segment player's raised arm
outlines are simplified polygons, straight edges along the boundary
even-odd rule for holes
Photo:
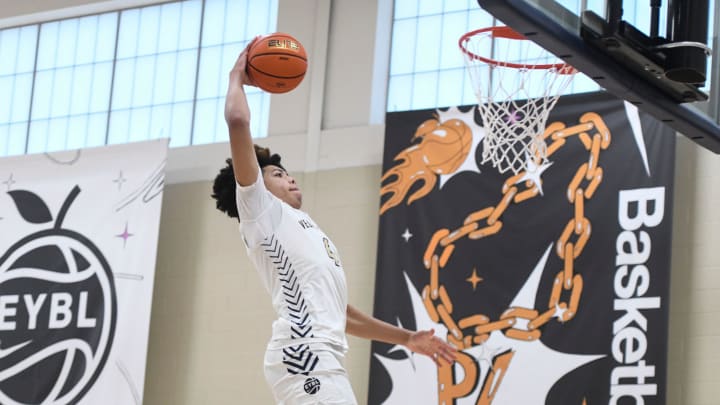
[[[242,186],[247,186],[254,183],[258,175],[258,167],[250,127],[250,112],[243,85],[252,85],[246,71],[248,49],[257,41],[255,37],[241,53],[231,71],[226,99],[224,116],[228,127],[235,180]]]

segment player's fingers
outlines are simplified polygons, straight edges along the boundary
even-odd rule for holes
[[[439,357],[438,353],[434,353],[429,357],[431,357],[433,361],[438,367],[442,366],[442,365],[439,360],[440,356]]]
[[[457,352],[457,348],[454,346],[448,343],[437,338],[438,342],[438,343],[442,349],[444,351],[448,353],[455,354],[453,353]]]
[[[440,354],[438,357],[448,364],[452,364],[456,359],[454,353],[440,352]]]
[[[447,363],[451,364],[455,361],[456,357],[456,349],[440,339],[434,336],[433,341],[435,345],[434,352],[438,353],[438,357]]]
[[[246,67],[247,61],[247,55],[250,48],[256,43],[260,36],[256,36],[251,40],[241,52],[236,60],[231,72],[236,74],[243,73]]]
[[[250,44],[248,44],[241,52],[235,62],[233,67],[232,72],[238,72],[244,70],[247,59],[247,53],[250,46]]]
[[[230,88],[237,87],[242,85],[244,80],[246,59],[246,55],[241,54],[236,61],[230,73],[230,77],[229,84]]]
[[[238,60],[242,64],[239,66],[241,73],[241,79],[242,83],[247,85],[256,86],[256,84],[252,77],[247,71],[247,67],[249,50],[254,46],[261,37],[257,36],[251,40],[241,54]]]
[[[440,359],[448,363],[452,363],[454,361],[454,357],[452,354],[442,351],[438,351],[437,353],[437,357],[439,361]]]

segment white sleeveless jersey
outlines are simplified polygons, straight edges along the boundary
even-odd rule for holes
[[[289,360],[313,354],[307,348],[307,344],[322,343],[330,344],[343,352],[347,350],[346,327],[347,293],[344,271],[336,248],[327,236],[323,233],[306,213],[290,206],[271,194],[265,187],[261,169],[255,184],[245,187],[237,185],[237,203],[240,219],[240,229],[250,258],[272,298],[272,304],[278,318],[274,320],[270,348],[283,348]],[[304,367],[312,367],[311,358],[297,363]]]

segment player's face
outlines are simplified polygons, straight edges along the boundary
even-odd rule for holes
[[[275,196],[294,208],[299,209],[302,203],[302,195],[300,190],[293,177],[289,175],[286,171],[279,167],[272,165],[268,165],[263,168],[263,177],[266,188]]]

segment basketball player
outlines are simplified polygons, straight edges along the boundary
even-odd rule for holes
[[[253,144],[250,129],[250,113],[243,85],[252,85],[245,71],[248,47],[240,55],[230,74],[229,86],[226,98],[225,116],[229,131],[232,158],[215,179],[213,190],[218,209],[239,220],[241,234],[249,255],[271,297],[277,317],[272,326],[272,336],[265,353],[265,376],[277,403],[285,405],[306,404],[357,404],[343,362],[347,349],[346,334],[405,346],[414,352],[429,356],[439,366],[447,366],[455,360],[455,349],[434,335],[432,330],[414,332],[394,326],[367,315],[347,304],[346,280],[340,259],[334,245],[305,212],[301,211],[302,195],[295,181],[283,167],[279,156]]]

